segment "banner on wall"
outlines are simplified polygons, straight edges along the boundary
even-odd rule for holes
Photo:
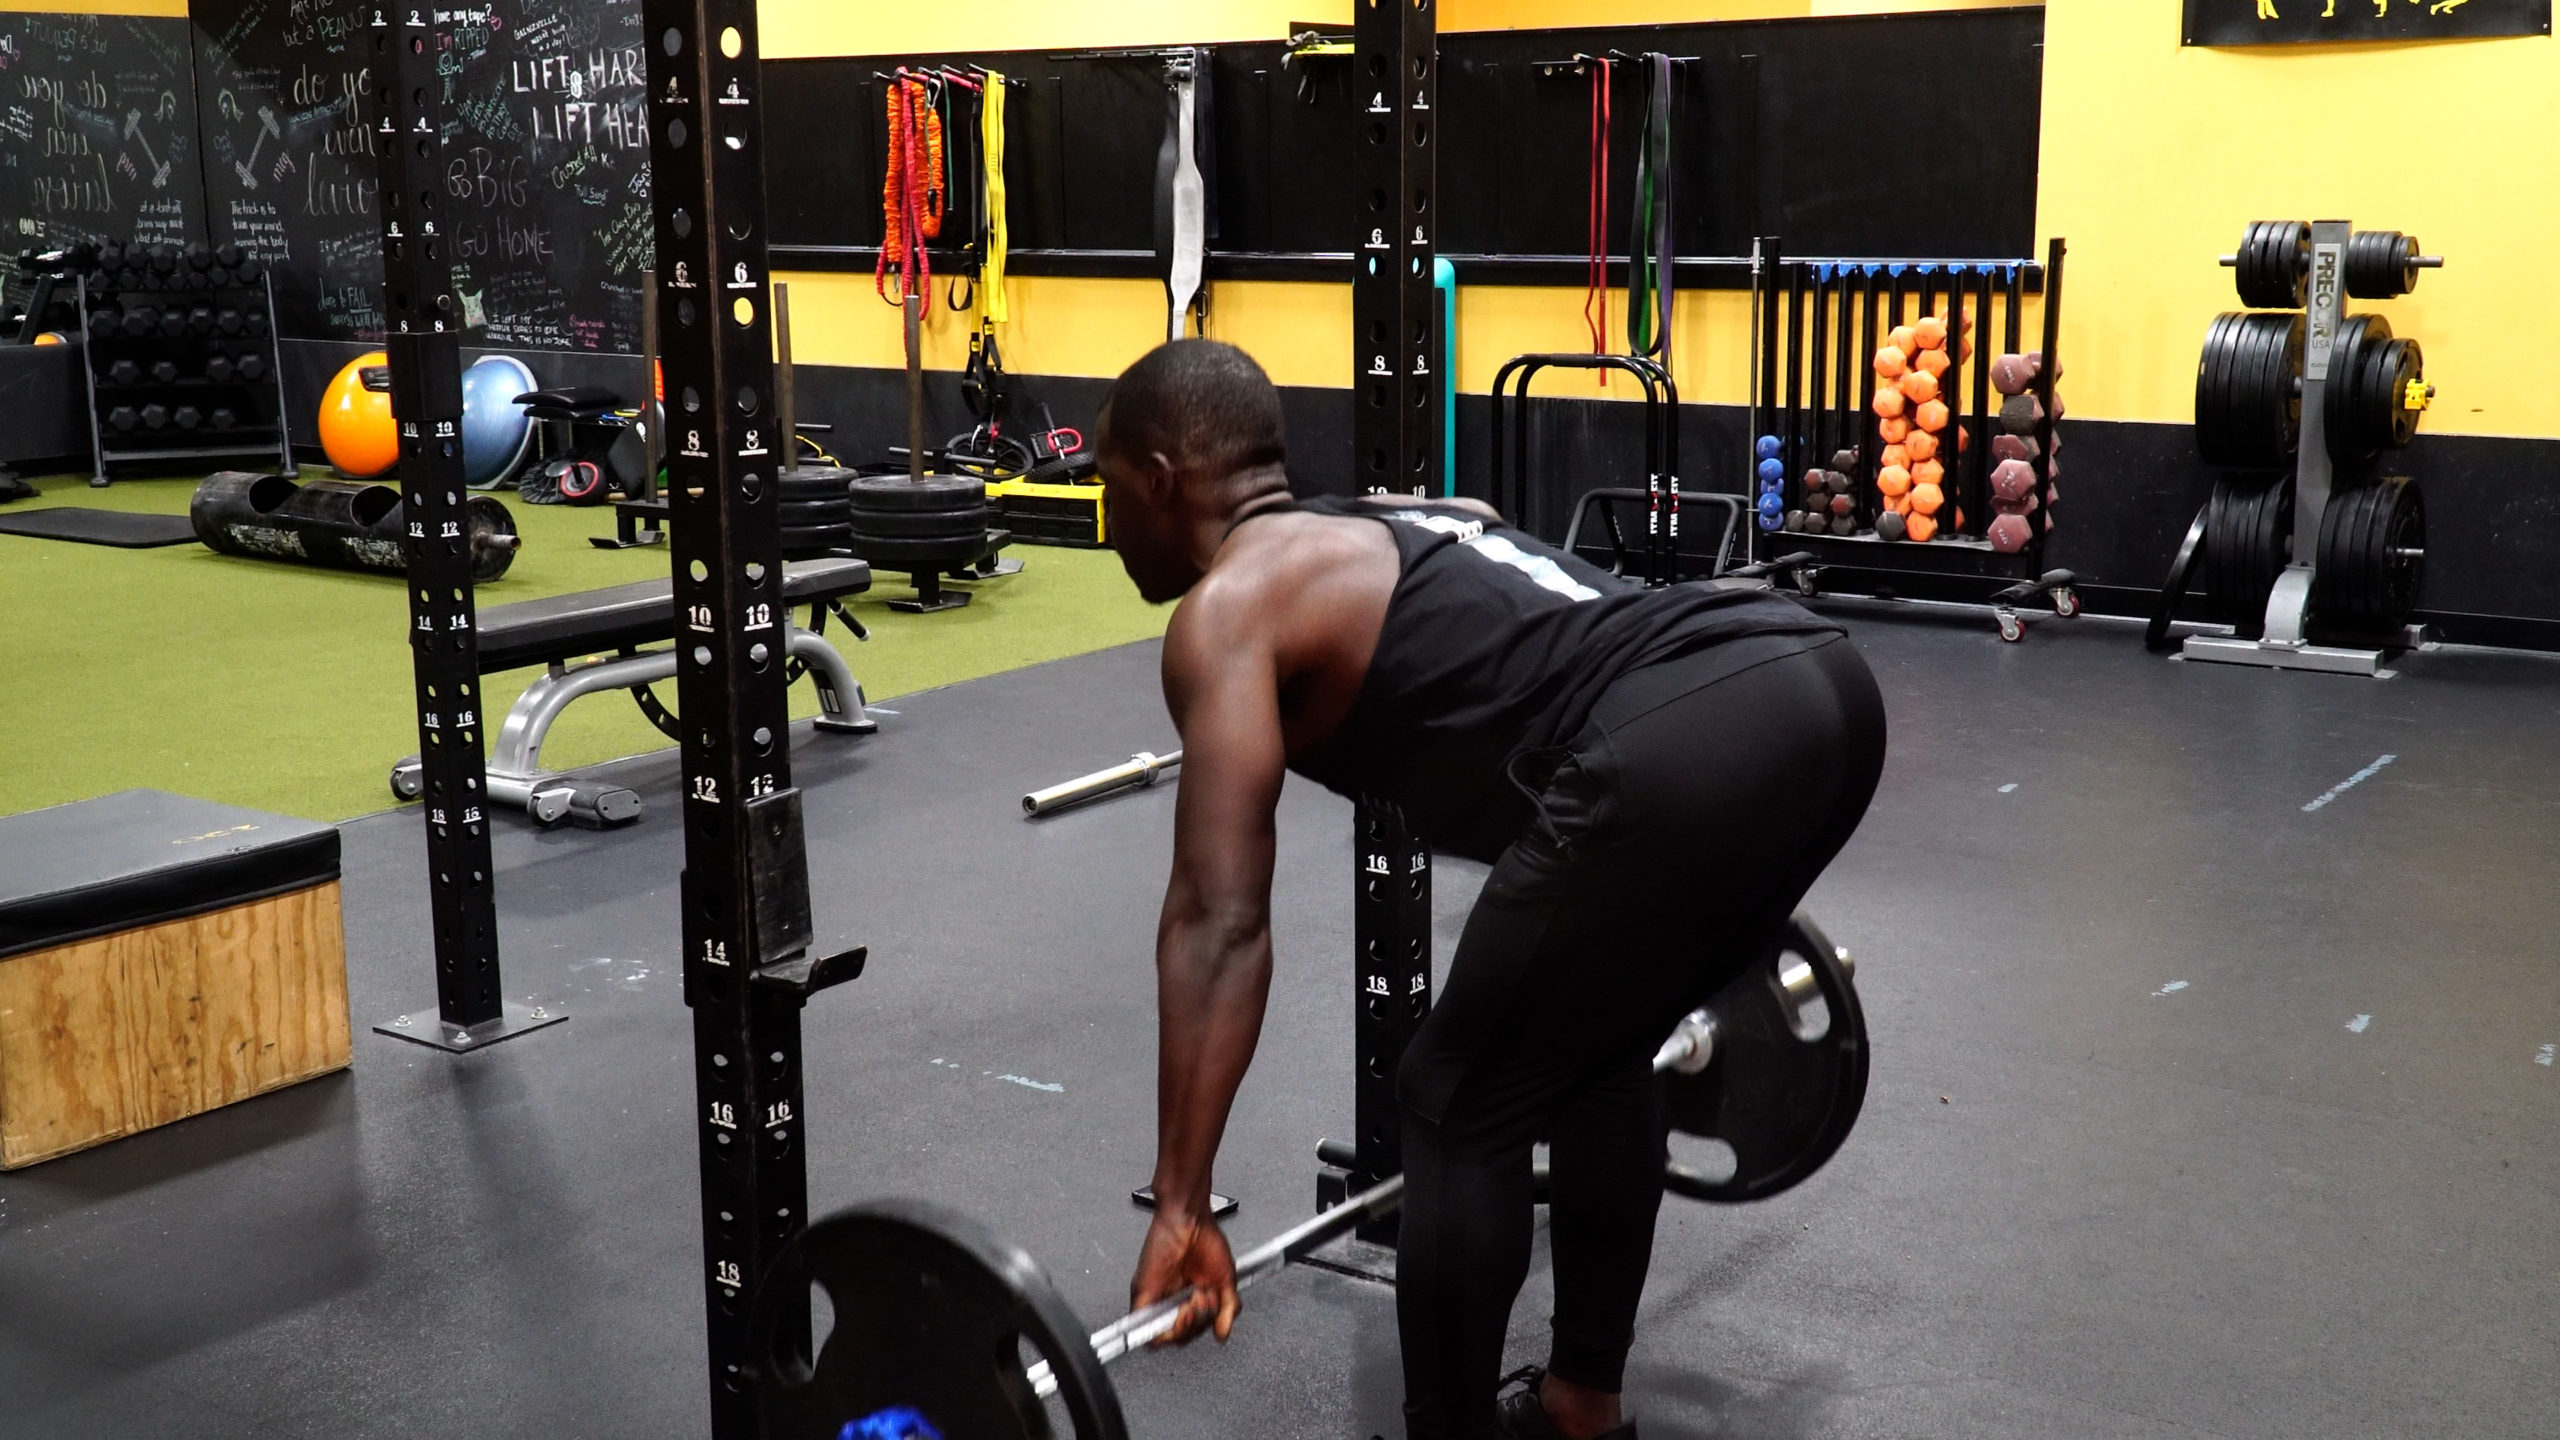
[[[2552,0],[2185,0],[2185,44],[2191,46],[2233,46],[2285,43],[2416,40],[2541,35],[2551,33]]]

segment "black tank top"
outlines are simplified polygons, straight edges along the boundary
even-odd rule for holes
[[[1399,550],[1400,573],[1365,680],[1341,729],[1291,761],[1291,769],[1347,797],[1394,805],[1433,844],[1452,853],[1493,861],[1533,817],[1531,800],[1511,778],[1515,759],[1563,745],[1581,729],[1605,689],[1627,673],[1753,636],[1839,634],[1841,627],[1770,593],[1691,583],[1648,590],[1472,511],[1421,500],[1392,506],[1338,496],[1296,501],[1288,510],[1375,520],[1389,528]]]

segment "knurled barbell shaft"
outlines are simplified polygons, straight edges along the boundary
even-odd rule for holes
[[[1286,1267],[1289,1263],[1351,1232],[1364,1222],[1393,1213],[1400,1206],[1405,1178],[1398,1174],[1294,1226],[1235,1259],[1235,1278],[1239,1290]],[[1088,1341],[1097,1359],[1107,1365],[1154,1341],[1171,1329],[1194,1293],[1190,1289],[1129,1313],[1092,1332]],[[1656,1074],[1672,1070],[1695,1075],[1715,1059],[1717,1029],[1714,1014],[1704,1006],[1685,1017],[1658,1050],[1651,1067]],[[1779,969],[1778,984],[1798,1007],[1820,993],[1813,966],[1800,959]],[[1057,1383],[1046,1361],[1038,1362],[1026,1371],[1035,1395],[1044,1399],[1056,1393]],[[1839,947],[1834,953],[1845,974],[1855,974],[1851,952]]]

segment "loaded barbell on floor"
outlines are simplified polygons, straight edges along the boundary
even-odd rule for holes
[[[1103,1367],[1169,1332],[1190,1296],[1189,1291],[1122,1316],[1088,1334],[1033,1258],[959,1211],[925,1201],[871,1203],[816,1222],[786,1246],[756,1294],[751,1353],[761,1430],[771,1440],[838,1440],[845,1436],[1044,1440],[1054,1433],[1044,1401],[1058,1399],[1076,1440],[1127,1440],[1127,1422]],[[1674,1126],[1723,1140],[1736,1152],[1735,1175],[1679,1191],[1734,1203],[1767,1198],[1814,1174],[1846,1140],[1863,1100],[1867,1076],[1866,1032],[1847,955],[1800,913],[1772,957],[1753,966],[1679,1024],[1653,1057]],[[1405,1182],[1389,1178],[1235,1257],[1236,1284],[1247,1287],[1400,1206]],[[813,1357],[802,1333],[814,1287],[828,1297],[834,1326]]]

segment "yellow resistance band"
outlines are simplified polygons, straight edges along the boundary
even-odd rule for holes
[[[985,72],[981,116],[985,214],[988,218],[987,244],[977,287],[980,324],[1004,323],[1008,318],[1005,283],[1009,237],[1004,162],[1006,78],[998,72]]]

